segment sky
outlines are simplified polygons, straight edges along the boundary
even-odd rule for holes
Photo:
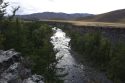
[[[19,14],[28,14],[40,12],[57,12],[72,13],[84,13],[99,14],[115,10],[120,9],[124,9],[125,7],[125,0],[6,0],[4,1],[9,2],[10,6],[9,8],[8,6],[8,12],[12,11],[13,7],[21,6],[20,7],[20,8],[18,12],[16,13]]]

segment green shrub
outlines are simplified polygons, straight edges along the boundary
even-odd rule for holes
[[[109,64],[109,68],[107,69],[109,73],[110,78],[114,79],[114,81],[119,81],[115,83],[120,83],[125,82],[125,75],[124,77],[125,73],[125,43],[120,43],[120,42],[114,47],[113,51],[110,63]],[[120,82],[121,81],[123,82]]]
[[[86,60],[91,61],[92,64],[93,62],[93,65],[97,67],[101,70],[105,70],[105,71],[109,77],[109,78],[113,79],[114,83],[121,83],[125,82],[125,75],[124,77],[125,73],[125,43],[123,42],[118,42],[117,44],[113,43],[106,38],[101,35],[101,33],[97,32],[93,33],[89,33],[81,34],[77,32],[70,32],[71,40],[71,46],[73,50],[77,52],[81,55],[83,59],[86,58]]]
[[[55,54],[53,50],[53,47],[50,42],[50,38],[52,34],[51,26],[50,28],[47,24],[42,24],[39,22],[24,22],[17,19],[16,21],[7,21],[7,20],[0,24],[1,28],[1,31],[2,35],[0,35],[0,46],[3,46],[3,49],[7,50],[8,49],[14,48],[17,51],[22,52],[20,53],[24,56],[22,57],[29,58],[31,62],[30,68],[31,67],[33,73],[35,73],[40,74],[44,76],[47,83],[59,83],[60,81],[57,76],[57,70],[56,65],[58,60],[56,58]]]
[[[1,49],[5,48],[3,47],[3,43],[5,40],[5,39],[4,35],[0,33],[0,49]]]

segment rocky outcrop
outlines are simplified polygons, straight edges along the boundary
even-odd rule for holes
[[[12,50],[8,50],[6,51],[0,50],[0,83],[45,83],[43,82],[44,78],[40,75],[32,75],[31,69],[28,68],[24,65],[27,64],[24,58],[20,56],[20,53],[15,51],[14,49],[10,49]]]

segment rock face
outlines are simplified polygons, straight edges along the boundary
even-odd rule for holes
[[[0,83],[45,83],[43,82],[44,78],[42,76],[38,75],[32,75],[31,70],[32,69],[28,69],[25,65],[26,64],[23,57],[21,57],[19,52],[17,52],[13,49],[9,50],[6,51],[0,50]]]

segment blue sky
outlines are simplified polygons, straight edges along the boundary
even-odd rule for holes
[[[8,9],[9,13],[10,12],[12,8],[11,9],[12,5],[14,7],[19,5],[21,7],[19,11],[18,10],[18,14],[27,14],[39,12],[47,12],[45,11],[54,12],[58,12],[73,13],[87,13],[98,14],[108,12],[114,10],[120,9],[124,9],[125,7],[125,0],[4,0],[11,3],[9,4],[11,5]]]

